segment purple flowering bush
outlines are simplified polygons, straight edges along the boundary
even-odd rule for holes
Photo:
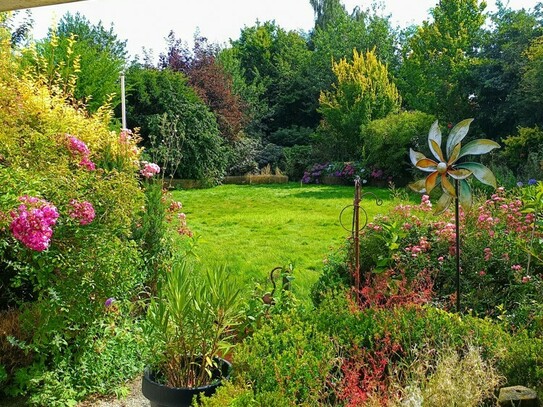
[[[369,175],[364,165],[360,162],[348,162],[344,163],[336,162],[331,163],[321,163],[315,164],[309,169],[305,171],[301,181],[304,183],[314,183],[318,184],[322,182],[322,176],[329,176],[336,177],[346,182],[352,183],[352,182],[356,176],[360,176],[362,183],[368,183]]]

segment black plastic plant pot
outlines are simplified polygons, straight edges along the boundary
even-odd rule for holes
[[[151,407],[190,407],[194,397],[198,397],[202,394],[209,397],[214,394],[216,390],[221,384],[221,379],[228,379],[231,371],[231,364],[227,361],[221,358],[215,358],[218,362],[220,371],[213,373],[214,382],[209,385],[193,388],[182,388],[170,387],[156,382],[156,372],[149,368],[145,368],[144,375],[142,381],[142,393],[150,402]]]

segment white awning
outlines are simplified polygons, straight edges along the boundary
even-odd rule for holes
[[[21,9],[60,4],[78,1],[82,0],[0,0],[0,12]]]

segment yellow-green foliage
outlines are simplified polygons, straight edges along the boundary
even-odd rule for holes
[[[21,71],[17,59],[10,50],[8,39],[4,38],[0,48],[0,153],[3,164],[0,169],[11,182],[4,192],[13,197],[28,193],[43,196],[61,208],[70,199],[82,199],[88,194],[92,194],[95,202],[101,209],[102,220],[111,222],[126,232],[141,205],[142,197],[135,174],[138,165],[137,160],[139,153],[133,142],[129,144],[119,142],[119,134],[108,129],[111,113],[107,106],[91,117],[82,109],[66,102],[66,95],[59,91],[53,95],[43,81],[35,81]],[[85,142],[91,152],[90,159],[95,162],[103,162],[106,158],[104,153],[108,152],[107,160],[115,163],[115,167],[104,165],[113,171],[99,169],[94,172],[85,171],[78,166],[78,158],[71,155],[67,147],[67,133]],[[0,203],[0,210],[10,210],[14,202],[11,198],[8,202]]]
[[[34,301],[23,306],[31,328],[32,346],[46,360],[49,352],[53,352],[49,342],[53,336],[68,338],[76,332],[78,336],[88,326],[104,315],[104,301],[109,297],[130,299],[145,278],[137,243],[132,237],[132,229],[137,222],[145,200],[137,176],[139,152],[133,138],[120,138],[120,134],[109,129],[110,109],[106,106],[91,116],[59,88],[51,88],[49,83],[26,73],[21,64],[21,58],[11,50],[8,35],[0,30],[0,267],[4,272],[0,278],[0,285],[16,300],[11,305],[24,303],[28,298],[20,292],[30,293]],[[23,195],[31,195],[48,201],[58,209],[59,215],[48,250],[36,252],[26,247],[13,237],[8,227],[11,221],[10,213],[20,204],[19,197]],[[90,224],[84,225],[69,217],[71,199],[91,202],[97,216]],[[97,165],[92,171],[80,165],[81,157],[68,149],[68,134],[86,143],[90,152],[88,158]]]
[[[353,61],[349,63],[345,57],[338,62],[334,62],[332,68],[337,80],[331,91],[323,91],[320,96],[320,108],[324,115],[330,110],[338,110],[344,113],[355,111],[362,113],[360,120],[366,123],[372,120],[384,117],[389,113],[399,109],[401,102],[399,93],[395,85],[390,79],[387,66],[379,61],[374,51],[368,51],[364,54],[358,53],[355,48],[353,52]]]
[[[333,71],[337,79],[331,90],[321,92],[319,100],[320,104],[319,111],[323,114],[325,126],[339,137],[347,140],[350,144],[344,147],[348,150],[355,150],[359,147],[360,127],[373,120],[385,117],[389,113],[399,110],[401,103],[401,98],[395,85],[391,79],[386,65],[379,61],[374,51],[368,51],[364,54],[360,54],[353,49],[353,59],[351,63],[345,58],[333,63]]]

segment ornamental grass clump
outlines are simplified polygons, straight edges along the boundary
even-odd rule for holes
[[[166,272],[163,279],[159,284],[158,293],[149,306],[147,317],[148,326],[147,333],[148,344],[154,357],[150,362],[150,367],[158,380],[171,387],[193,388],[211,384],[213,373],[217,371],[220,357],[228,354],[233,345],[236,325],[241,321],[242,312],[239,286],[225,267],[202,271],[195,269],[194,265],[183,260],[174,262],[172,269]]]

